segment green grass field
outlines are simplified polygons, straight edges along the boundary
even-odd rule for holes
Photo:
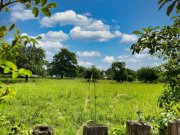
[[[113,81],[99,81],[94,85],[93,83],[89,84],[86,80],[68,80],[46,79],[31,79],[29,83],[20,82],[8,85],[16,93],[15,98],[3,104],[3,108],[1,110],[2,114],[0,115],[5,115],[7,119],[12,123],[20,123],[25,125],[29,131],[31,129],[37,125],[50,125],[53,127],[55,135],[82,135],[82,126],[89,120],[97,121],[95,123],[102,123],[108,125],[109,129],[122,127],[125,124],[126,120],[131,120],[129,119],[137,120],[137,111],[141,111],[145,115],[157,115],[160,111],[157,106],[157,98],[160,94],[163,88],[163,84],[154,84],[132,83],[125,83],[121,84]],[[0,127],[0,131],[2,132],[2,135],[7,135],[9,130],[12,125],[8,123],[6,127]],[[94,91],[96,92],[96,118],[95,116]]]

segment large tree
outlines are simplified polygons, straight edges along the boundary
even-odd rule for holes
[[[42,48],[38,48],[35,46],[24,46],[26,47],[22,47],[17,50],[18,52],[18,56],[16,58],[16,63],[19,69],[20,68],[25,68],[29,70],[31,70],[32,73],[36,75],[43,75],[44,71],[45,57],[45,52]]]
[[[102,72],[94,66],[93,66],[90,68],[86,69],[85,73],[84,78],[90,80],[90,79],[95,80],[102,78],[102,73],[101,75]]]
[[[125,62],[114,62],[114,64],[113,62],[111,66],[109,70],[108,68],[109,73],[112,75],[113,80],[116,80],[118,82],[122,82],[126,80],[127,76],[127,74],[125,66]]]
[[[57,53],[59,54],[55,54],[53,58],[53,62],[51,63],[52,67],[53,74],[58,75],[60,75],[62,79],[66,76],[67,77],[75,77],[77,75],[77,71],[76,69],[77,65],[77,61],[75,53],[71,52],[68,50],[64,48],[62,49]]]
[[[126,68],[127,76],[126,80],[130,82],[135,81],[137,77],[136,71]]]

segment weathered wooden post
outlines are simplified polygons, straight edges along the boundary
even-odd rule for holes
[[[168,135],[180,135],[180,120],[177,120],[173,122],[169,122],[168,125]]]
[[[53,135],[53,131],[52,127],[48,126],[38,126],[34,128],[32,134],[33,135]]]
[[[104,125],[95,125],[91,124],[93,125],[85,125],[83,128],[83,135],[108,135],[108,127]]]
[[[127,121],[126,126],[126,135],[150,135],[151,126],[148,125],[148,124],[137,122],[131,121]]]

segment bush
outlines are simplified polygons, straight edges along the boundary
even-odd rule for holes
[[[154,68],[146,67],[144,67],[140,69],[137,71],[137,74],[138,80],[143,81],[147,83],[148,82],[152,82],[157,80],[158,78],[157,70]]]

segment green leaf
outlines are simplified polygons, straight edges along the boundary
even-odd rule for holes
[[[9,11],[8,7],[6,7],[4,8],[5,12],[8,12]]]
[[[27,0],[18,0],[22,3],[25,3],[29,1]]]
[[[167,9],[167,13],[166,11],[167,16],[169,16],[173,9],[176,3],[176,1],[174,1]]]
[[[164,0],[164,2],[158,3],[162,5],[159,6],[159,11],[164,5],[165,4],[169,1]]]
[[[23,76],[28,75],[29,77],[32,76],[32,72],[29,70],[27,70],[23,68],[19,69],[19,72],[18,73]]]
[[[1,26],[0,29],[0,38],[5,36],[7,34],[7,30],[6,26]]]
[[[37,42],[36,39],[31,38],[30,41],[30,42],[34,43],[32,44],[35,45],[39,43]]]
[[[26,70],[25,73],[27,76],[28,74],[28,77],[32,76],[32,72],[30,70]]]
[[[35,0],[35,5],[38,5],[40,2],[40,0]]]
[[[39,15],[39,11],[37,7],[34,7],[32,11],[35,17],[37,17]]]
[[[10,68],[12,68],[15,72],[17,70],[17,66],[13,63],[14,62],[8,61],[7,60],[3,63]]]
[[[22,68],[19,69],[19,74],[21,75],[25,75],[26,71],[26,69]]]
[[[176,19],[178,17],[176,16],[172,16],[171,19]]]
[[[31,6],[31,4],[29,3],[27,4],[26,5],[26,9],[29,9]]]
[[[10,71],[11,71],[9,67],[4,67],[4,73],[10,73]]]
[[[12,77],[13,79],[17,78],[18,74],[17,72],[12,72]]]
[[[39,36],[34,39],[40,40],[38,39],[42,39],[42,37],[40,36]]]
[[[147,32],[147,29],[146,28],[142,28],[143,31]]]
[[[45,7],[48,8],[57,8],[57,4],[53,2],[54,3],[50,3]]]
[[[41,7],[43,7],[47,2],[47,0],[41,0]]]
[[[51,16],[51,13],[49,9],[47,8],[42,8],[42,11],[45,16]]]
[[[13,30],[15,26],[15,24],[12,24],[9,29],[9,31]]]
[[[160,4],[165,0],[159,0],[158,3],[159,4]]]
[[[134,31],[133,34],[144,34],[140,31]]]

